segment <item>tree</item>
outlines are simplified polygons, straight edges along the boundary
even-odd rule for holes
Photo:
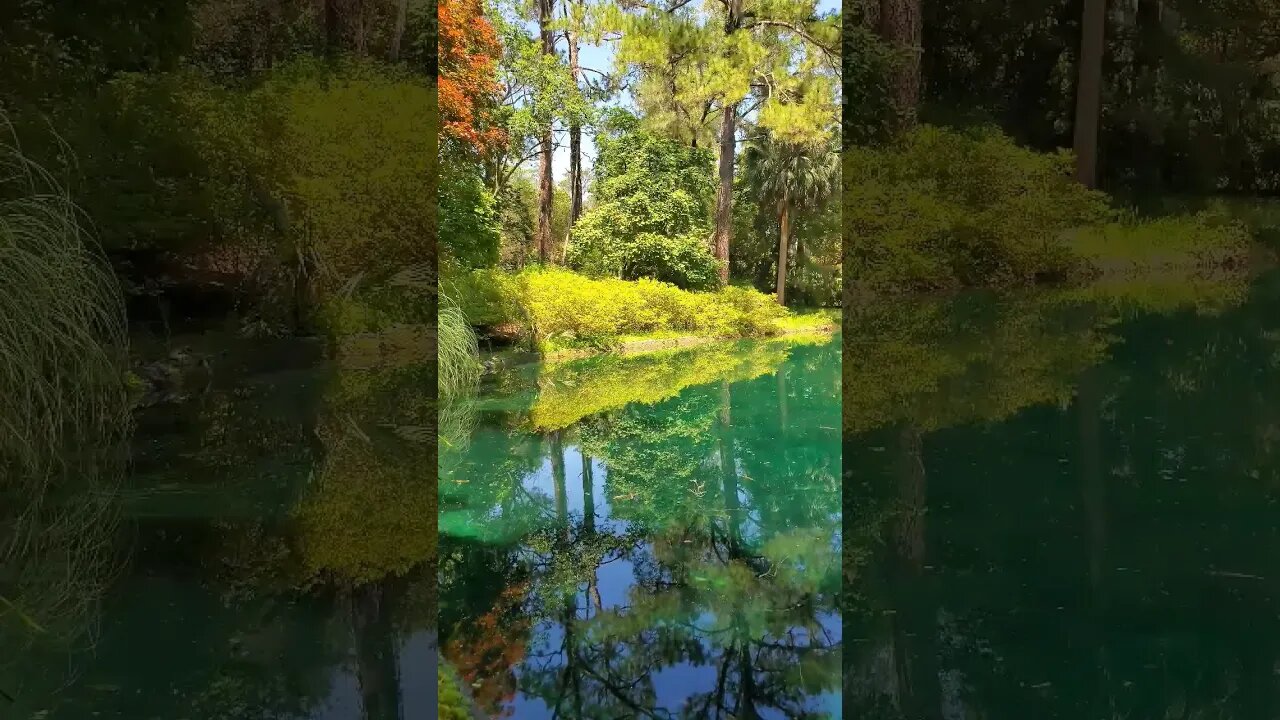
[[[688,2],[677,0],[665,6],[642,5],[643,10],[616,19],[623,30],[615,61],[641,75],[636,98],[642,110],[656,109],[659,126],[678,126],[694,145],[714,124],[718,129],[718,186],[710,246],[720,265],[721,283],[728,281],[736,151],[741,122],[749,119],[784,139],[800,142],[826,136],[837,121],[840,16],[819,16],[811,0],[789,0],[769,4],[748,0],[728,0],[722,8],[711,5],[699,12],[690,8]]]
[[[748,185],[757,191],[762,203],[772,204],[776,210],[779,226],[776,296],[778,304],[784,305],[793,212],[799,210],[814,210],[839,192],[840,170],[836,156],[825,148],[783,143],[766,134],[748,147],[744,158]]]
[[[569,227],[565,239],[566,247],[569,241],[568,234],[572,232],[572,226],[578,219],[582,213],[583,196],[582,155],[581,145],[582,125],[580,118],[572,118],[569,127],[570,158],[569,181]],[[569,72],[576,87],[579,83],[581,71],[579,60],[579,27],[582,21],[583,3],[579,0],[564,0],[564,10],[567,26],[566,34],[568,45]]]
[[[536,240],[540,262],[544,264],[550,261],[552,254],[552,220],[554,196],[553,175],[553,123],[551,118],[547,118],[540,129],[541,139],[539,150],[539,173],[538,177],[539,197],[538,223],[536,233]],[[542,55],[549,58],[556,58],[555,40],[552,28],[553,16],[553,7],[552,0],[537,0],[537,15]]]
[[[921,0],[880,0],[877,22],[879,34],[897,55],[891,71],[890,89],[896,115],[895,129],[899,131],[907,130],[915,126],[921,90],[922,21]]]
[[[717,284],[716,261],[706,249],[705,240],[708,225],[708,209],[714,191],[710,174],[712,159],[709,150],[692,148],[638,127],[638,120],[628,117],[615,120],[616,125],[597,136],[598,156],[595,165],[594,206],[581,217],[574,230],[575,241],[567,251],[567,264],[586,273],[633,279],[647,277],[669,282],[687,289],[710,289]]]
[[[403,41],[408,18],[408,10],[409,0],[396,0],[396,8],[395,25],[388,54],[389,60],[394,63],[400,60]]]
[[[1106,0],[1084,0],[1081,47],[1078,69],[1077,96],[1074,136],[1074,148],[1077,156],[1076,177],[1084,186],[1092,188],[1097,185],[1098,141],[1102,96],[1102,67],[1105,48]]]
[[[447,144],[451,142],[482,156],[493,152],[507,142],[507,132],[495,121],[494,110],[500,87],[495,78],[497,61],[503,51],[493,25],[485,18],[482,0],[443,0],[439,6],[439,61],[438,98],[442,134]]]

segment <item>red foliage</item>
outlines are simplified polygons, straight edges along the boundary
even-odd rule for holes
[[[511,708],[503,709],[516,694],[516,679],[514,668],[524,660],[532,621],[521,613],[521,605],[529,590],[528,583],[520,583],[505,589],[488,612],[468,623],[461,624],[454,629],[454,636],[444,649],[446,658],[453,663],[462,679],[473,689],[473,696],[477,703],[494,717],[509,717]]]
[[[439,35],[439,65],[438,98],[444,136],[455,140],[481,154],[487,154],[506,142],[506,131],[493,123],[492,112],[500,86],[496,79],[496,67],[502,48],[493,26],[484,16],[483,0],[440,0],[438,7]]]

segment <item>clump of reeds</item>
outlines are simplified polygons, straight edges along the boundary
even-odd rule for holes
[[[6,117],[0,112],[0,569],[0,646],[16,644],[7,632],[17,628],[21,638],[55,635],[65,639],[83,633],[113,567],[111,541],[119,510],[112,494],[124,472],[125,444],[131,423],[126,379],[127,357],[126,324],[122,296],[112,272],[87,231],[87,221],[52,175],[25,156]]]

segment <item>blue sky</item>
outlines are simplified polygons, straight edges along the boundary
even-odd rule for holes
[[[602,45],[581,45],[579,52],[580,65],[604,71],[611,71],[613,63],[613,44],[606,43]],[[565,147],[558,148],[553,157],[553,174],[557,183],[567,175],[569,166],[569,153],[566,139],[564,139]],[[595,147],[589,134],[584,132],[583,141],[583,168],[590,168],[595,155]],[[839,0],[818,0],[817,7],[820,13],[836,12],[840,10]],[[614,104],[629,104],[629,97],[624,97]]]

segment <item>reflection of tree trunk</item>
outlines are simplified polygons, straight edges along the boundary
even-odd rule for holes
[[[352,624],[356,647],[358,680],[363,704],[363,720],[399,720],[401,716],[400,685],[395,635],[391,621],[393,600],[396,594],[395,581],[385,580],[355,588],[352,595]]]
[[[1095,628],[1101,626],[1106,608],[1104,585],[1104,570],[1106,539],[1106,506],[1104,478],[1101,471],[1100,426],[1101,400],[1096,369],[1089,369],[1080,379],[1077,391],[1077,414],[1079,434],[1079,469],[1086,523],[1089,580]],[[1096,631],[1094,639],[1097,655],[1096,666],[1101,675],[1097,686],[1101,695],[1096,699],[1099,708],[1110,707],[1106,694],[1108,669],[1107,651],[1102,633]]]
[[[922,573],[925,551],[925,515],[927,499],[926,477],[922,451],[922,439],[917,428],[907,426],[901,432],[900,438],[901,448],[899,484],[899,495],[902,511],[896,534],[899,555],[909,563],[916,574]]]
[[[584,534],[589,537],[594,535],[596,531],[596,514],[594,496],[594,477],[591,458],[580,450],[582,462],[582,483],[584,503]],[[593,604],[597,611],[602,610],[602,603],[596,575],[598,568],[593,568],[589,576],[587,589],[588,601],[588,610],[586,616],[591,617],[589,607]]]
[[[567,500],[566,475],[561,431],[554,431],[551,435],[550,441],[551,449],[551,466],[554,489],[554,498],[557,522],[557,526],[567,539],[569,528]]]
[[[584,501],[584,530],[589,533],[593,533],[595,529],[594,477],[590,457],[582,453],[581,457],[582,463],[582,486]]]
[[[779,436],[780,442],[785,435],[788,426],[787,411],[787,393],[785,375],[785,366],[780,366],[777,371],[776,375],[777,385],[777,391],[779,403]]]
[[[925,569],[927,489],[921,437],[918,429],[908,426],[901,430],[898,480],[899,514],[895,527],[890,574],[891,590],[897,612],[892,617],[895,668],[901,713],[912,720],[941,718],[941,695],[938,652],[936,641],[937,615],[931,583]]]
[[[751,644],[751,638],[747,631],[747,621],[741,607],[743,601],[740,597],[736,600],[738,617],[736,621],[740,630],[738,640],[740,647],[740,679],[741,693],[735,718],[743,720],[759,720],[760,716],[755,706],[755,685],[754,670],[750,652]]]
[[[1080,380],[1077,392],[1080,452],[1080,475],[1087,526],[1090,586],[1096,600],[1101,597],[1106,537],[1105,486],[1101,470],[1100,433],[1100,394],[1095,371],[1091,370],[1086,372]]]
[[[572,717],[577,718],[584,717],[582,711],[582,700],[581,681],[582,669],[580,665],[581,661],[577,653],[576,624],[577,618],[576,595],[571,595],[566,600],[563,610],[562,623],[564,630],[564,642],[565,662],[562,691],[558,693],[557,706],[564,700],[567,694],[564,690],[572,689],[572,702],[574,710]]]
[[[722,382],[721,389],[720,427],[718,440],[724,500],[728,523],[731,555],[736,556],[740,548],[740,530],[739,523],[740,507],[736,463],[733,448],[731,413],[731,394],[729,382]]]

